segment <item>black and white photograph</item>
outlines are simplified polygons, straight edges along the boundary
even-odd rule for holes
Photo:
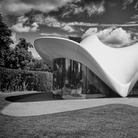
[[[0,138],[138,138],[138,0],[0,0]]]

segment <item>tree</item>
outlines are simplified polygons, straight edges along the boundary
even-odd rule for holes
[[[12,42],[13,44],[13,42],[10,37],[11,37],[12,32],[4,22],[2,17],[0,13],[0,66],[5,66],[5,64],[7,60],[7,55],[9,54],[10,50],[9,46]]]
[[[27,64],[26,69],[36,71],[50,71],[51,72],[52,71],[48,65],[47,65],[43,59],[36,59],[34,58],[31,62]]]
[[[33,47],[31,43],[27,42],[24,38],[20,38],[18,43],[13,50],[11,50],[7,58],[8,59],[6,63],[5,64],[6,67],[14,69],[26,69],[26,65],[31,62],[33,58],[32,53],[28,51],[29,46],[30,48]]]

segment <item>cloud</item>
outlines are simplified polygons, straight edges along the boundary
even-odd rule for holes
[[[138,22],[138,14],[136,14],[132,16],[131,19],[132,19]]]
[[[23,23],[24,23],[29,20],[29,18],[24,16],[19,16],[17,20],[18,22]]]
[[[135,9],[138,10],[138,1],[135,6]]]
[[[43,20],[42,21],[43,24],[50,27],[58,28],[65,31],[70,32],[75,32],[75,30],[72,26],[67,23],[59,21],[54,17],[51,17],[49,16],[47,17]]]
[[[38,30],[39,25],[35,22],[33,23],[32,24],[30,28],[30,31],[33,32],[39,31]]]
[[[131,2],[132,4],[134,0],[124,0],[123,7],[122,9],[126,9],[127,5],[131,4]]]
[[[86,38],[87,36],[96,34],[98,32],[98,28],[90,28],[82,35],[82,39]]]
[[[68,22],[68,25],[75,26],[98,26],[99,24],[98,23],[94,23],[82,22],[78,22],[74,21],[76,22]]]
[[[61,37],[68,38],[68,35],[66,34],[53,33],[40,33],[41,36],[48,36]],[[77,35],[73,34],[70,36],[77,37]]]
[[[18,23],[12,26],[11,29],[16,32],[22,33],[23,32],[36,32],[38,29],[39,25],[35,22],[30,26],[25,26],[21,23]]]
[[[10,28],[13,30],[17,32],[34,32],[38,31],[38,29],[39,25],[43,25],[53,28],[57,28],[64,31],[71,33],[76,31],[74,27],[73,28],[73,24],[69,24],[65,22],[59,21],[55,18],[56,17],[50,16],[44,17],[43,14],[38,14],[40,15],[35,15],[33,18],[33,20],[29,20],[29,17],[22,16],[18,17],[16,23]],[[31,25],[30,22],[33,22]]]
[[[57,33],[40,33],[41,36],[58,36],[56,37],[63,36]]]
[[[73,3],[71,4],[66,5],[63,10],[62,17],[67,17],[67,18],[74,15],[82,14],[86,12],[89,17],[90,17],[95,14],[100,15],[104,13],[105,12],[105,8],[104,6],[105,2],[103,1],[102,1],[98,3],[94,2],[89,3],[91,4],[86,4],[82,2],[81,5]]]
[[[59,21],[56,17],[52,16],[46,16],[46,17],[42,14],[37,14],[33,16],[33,20],[31,21],[35,22],[39,23],[37,24],[48,26],[48,27],[59,28],[59,29],[70,33],[72,32],[76,32],[76,29],[74,29],[78,26],[83,26],[87,27],[87,26],[91,27],[93,26],[97,26],[100,24],[96,23],[80,22],[75,22],[77,21],[73,22],[67,22]],[[79,30],[84,31],[83,29],[79,29]]]
[[[63,6],[69,2],[77,2],[81,0],[4,0],[2,4],[2,8],[1,6],[3,12],[9,14],[23,15],[23,14],[28,12],[34,9],[35,10],[41,11],[44,12],[54,11],[59,10],[57,9]]]
[[[17,34],[14,32],[12,32],[12,34],[10,38],[11,38],[13,42],[16,42],[17,40]]]
[[[121,28],[112,29],[114,28],[109,28],[102,30],[98,30],[98,28],[91,28],[89,29],[83,34],[82,39],[83,39],[88,36],[92,34],[93,34],[97,35],[100,40],[104,43],[112,47],[114,47],[118,48],[130,45],[135,42],[138,41],[138,39],[135,35],[132,40],[132,35],[128,30],[128,32],[120,27]]]
[[[68,22],[68,23],[60,21],[59,21],[53,16],[48,16],[46,17],[42,14],[36,14],[38,15],[34,15],[34,20],[33,21],[37,22],[39,24],[48,25],[46,26],[53,27],[58,27],[56,28],[61,27],[65,25],[72,26],[98,26],[99,24],[98,23],[94,23],[82,22],[75,22],[77,21],[73,22]]]
[[[62,25],[55,17],[51,17],[49,16],[45,18],[44,17],[43,24],[44,24],[50,27],[58,28],[62,26]]]
[[[112,30],[114,29],[108,28],[110,29],[106,29],[102,31],[98,32],[97,37],[98,35],[99,39],[105,43],[110,45],[114,47],[122,47],[126,45],[129,45],[131,42],[131,34],[126,32],[126,30],[121,29],[123,28],[119,28]]]
[[[17,43],[18,43],[17,38],[18,37],[16,33],[14,32],[12,32],[12,34],[10,38],[11,38],[13,42],[10,46],[10,48],[14,49]]]
[[[56,17],[52,16],[46,16],[46,18],[44,14],[39,14],[41,13],[34,15],[31,21],[33,22],[37,22],[37,24],[39,24],[54,28],[58,28],[59,29],[70,33],[79,31],[83,32],[84,31],[83,29],[79,29],[79,28],[84,27],[95,27],[99,26],[104,27],[122,27],[135,26],[133,27],[138,26],[138,24],[135,23],[137,22],[122,24],[100,24],[96,23],[82,22],[76,22],[78,21],[72,22],[64,22],[57,19]],[[20,20],[22,19],[23,21],[22,17]]]
[[[75,32],[75,29],[71,26],[67,24],[65,24],[62,28],[62,30],[67,31],[71,33],[71,32]]]
[[[97,4],[93,3],[89,5],[88,5],[83,9],[86,10],[89,16],[89,17],[94,14],[99,14],[97,15],[102,14],[103,14],[104,11],[105,13],[104,1],[100,2],[102,3]]]
[[[126,9],[128,5],[133,4],[135,6],[133,8],[136,10],[138,10],[138,0],[137,2],[134,0],[124,0],[123,7],[122,9]]]
[[[35,22],[34,22],[30,25],[25,25],[25,23],[30,19],[28,17],[20,16],[19,18],[18,16],[17,23],[12,26],[11,29],[16,32],[21,32],[19,33],[24,32],[34,32],[38,31],[38,29],[39,25]]]
[[[11,27],[12,30],[16,32],[21,32],[19,33],[24,32],[29,32],[30,31],[30,27],[28,26],[23,26],[23,24],[22,23],[18,23],[14,25]]]

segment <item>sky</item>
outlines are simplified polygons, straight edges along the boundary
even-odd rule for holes
[[[11,37],[16,45],[20,37],[22,37],[33,44],[35,39],[39,37],[45,37],[50,36],[63,37],[68,38],[68,36],[80,37],[83,39],[89,35],[93,34],[97,35],[100,41],[107,45],[111,47],[118,48],[129,46],[135,43],[138,43],[138,0],[0,0],[0,11],[3,16],[4,20],[13,32]],[[31,51],[35,57],[39,57],[39,56],[33,47]]]

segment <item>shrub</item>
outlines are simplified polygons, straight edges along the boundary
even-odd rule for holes
[[[39,71],[30,71],[22,70],[18,70],[3,68],[0,67],[0,91],[6,92],[7,91],[50,91],[52,87],[52,73]]]

